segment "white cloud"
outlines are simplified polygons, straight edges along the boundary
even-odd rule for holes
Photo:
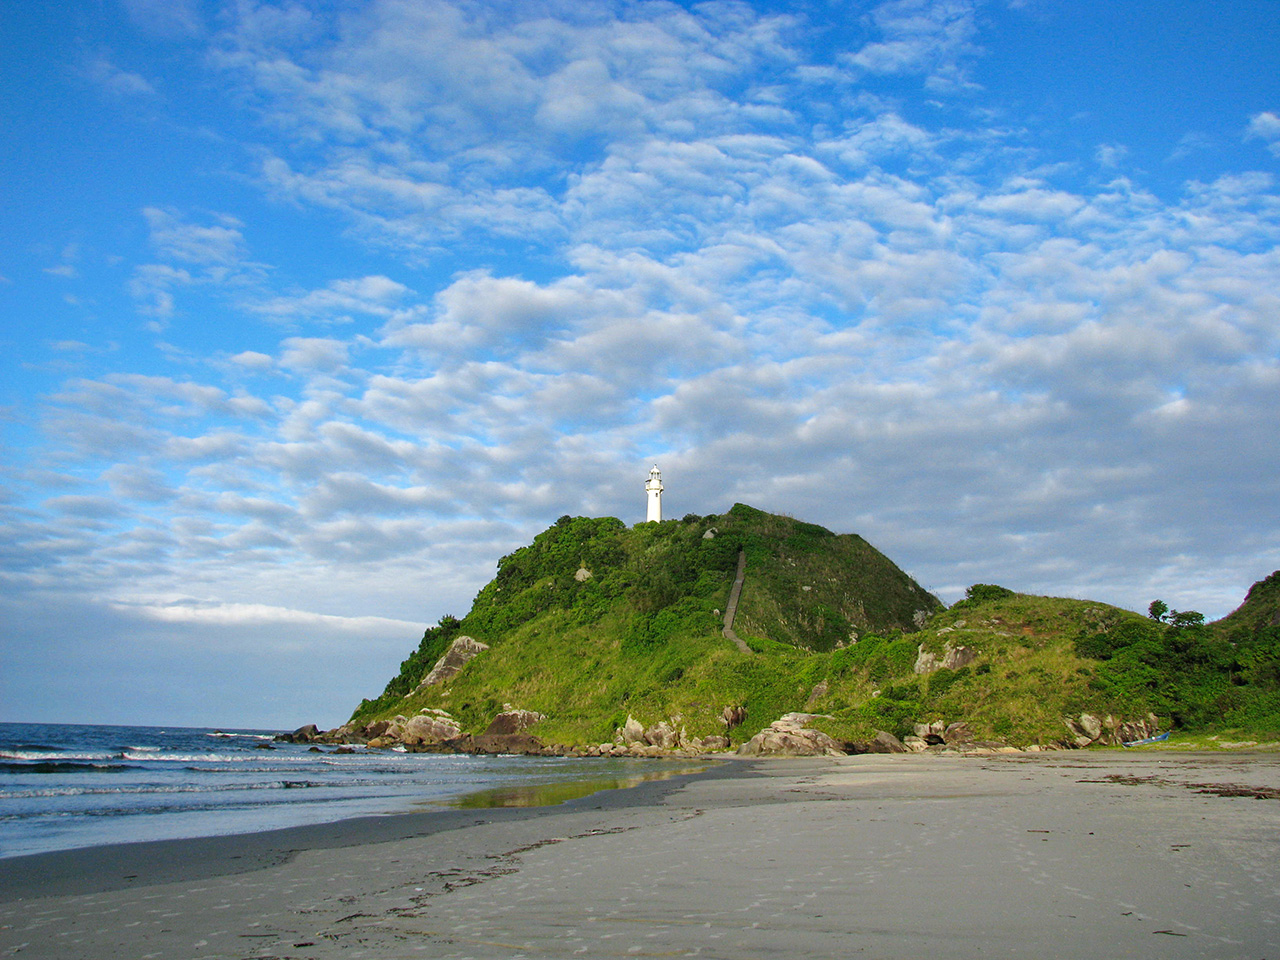
[[[413,292],[407,287],[381,274],[357,278],[331,281],[325,288],[298,295],[274,297],[252,306],[254,311],[273,320],[285,322],[308,320],[318,320],[326,322],[350,322],[354,313],[390,319],[402,311],[396,306]]]
[[[229,358],[232,363],[245,368],[258,371],[265,371],[270,369],[275,365],[272,356],[256,351],[243,351]]]
[[[106,55],[100,54],[84,62],[82,69],[84,76],[90,81],[115,97],[128,98],[154,98],[158,95],[152,84],[141,75],[124,70],[111,61]]]
[[[347,364],[349,353],[349,343],[330,338],[316,338],[290,337],[282,342],[284,349],[279,361],[281,366],[299,371],[311,371],[331,373],[341,371]]]
[[[310,611],[260,604],[235,603],[179,599],[162,602],[114,602],[113,609],[168,623],[248,627],[281,624],[335,628],[349,634],[369,634],[399,637],[412,637],[413,633],[422,629],[422,624],[390,618],[370,616],[349,617],[319,614]]]
[[[1246,138],[1257,138],[1266,142],[1268,150],[1274,155],[1280,157],[1280,116],[1273,112],[1261,112],[1251,117],[1246,134]]]
[[[163,263],[142,264],[134,268],[128,287],[143,315],[155,317],[159,322],[152,329],[162,329],[176,312],[175,292],[190,287],[241,288],[258,283],[265,271],[264,265],[247,260],[241,223],[236,218],[221,214],[210,214],[211,223],[203,225],[191,222],[173,210],[147,206],[142,213],[148,224],[151,248]]]
[[[158,255],[165,259],[200,266],[231,267],[243,258],[243,245],[242,224],[232,216],[215,215],[210,225],[200,225],[186,221],[175,211],[148,206],[142,212],[148,224],[151,242]]]
[[[199,35],[203,29],[198,0],[122,0],[123,6],[134,23],[146,33],[168,39],[181,39]]]
[[[848,57],[826,46],[839,32],[738,4],[489,5],[384,1],[332,14],[318,7],[235,5],[211,45],[215,75],[256,122],[231,131],[257,168],[232,171],[280,205],[191,212],[143,199],[150,254],[120,268],[142,312],[172,329],[173,347],[158,357],[91,354],[80,331],[44,335],[93,373],[48,391],[41,446],[7,474],[6,589],[111,598],[110,623],[173,643],[263,644],[297,669],[311,635],[325,664],[348,662],[356,623],[403,640],[383,645],[380,684],[416,638],[406,624],[464,610],[499,558],[565,512],[640,518],[644,471],[660,460],[673,514],[719,512],[739,500],[862,534],[951,600],[975,580],[1142,606],[1182,576],[1183,604],[1220,613],[1279,558],[1274,544],[1280,381],[1280,205],[1272,176],[1248,163],[1157,190],[1111,145],[1059,156],[1027,111],[973,89],[964,73],[987,29],[972,3],[909,0],[873,6]],[[1249,134],[1273,148],[1279,124],[1268,112],[1253,117]],[[314,232],[293,250],[284,223],[296,215]],[[920,84],[967,98],[924,102]],[[259,243],[281,255],[270,269],[254,259]]]
[[[877,74],[926,74],[929,88],[943,92],[974,87],[963,66],[963,58],[979,51],[974,42],[977,31],[972,0],[889,0],[878,5],[868,17],[885,38],[846,55],[844,61],[858,69]]]
[[[1121,144],[1101,144],[1094,153],[1096,161],[1101,167],[1114,168],[1121,166],[1128,153],[1128,148]],[[1181,145],[1186,146],[1186,138],[1184,137]]]
[[[173,288],[189,285],[197,281],[189,271],[161,264],[149,264],[137,267],[129,284],[129,291],[138,302],[139,311],[146,315],[164,319],[172,317],[175,307]]]

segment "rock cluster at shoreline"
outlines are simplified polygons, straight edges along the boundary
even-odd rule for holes
[[[1084,712],[1077,717],[1064,717],[1064,724],[1073,736],[1075,746],[1081,748],[1096,745],[1118,745],[1142,740],[1156,735],[1160,726],[1155,713],[1138,720],[1126,721],[1109,714],[1101,718]]]
[[[647,728],[629,714],[626,721],[616,732],[613,742],[588,747],[589,755],[609,756],[660,757],[668,756],[687,757],[727,750],[729,746],[728,736],[690,737],[678,717],[660,721]]]
[[[584,746],[546,743],[527,731],[546,716],[506,704],[481,734],[464,733],[459,722],[444,710],[425,708],[413,717],[400,716],[363,725],[350,723],[326,732],[311,724],[275,738],[284,742],[343,745],[362,744],[368,747],[421,752],[591,757],[686,758],[732,750],[728,732],[746,718],[742,707],[730,707],[723,712],[726,734],[691,738],[678,716],[646,726],[629,714],[612,741]],[[827,715],[793,712],[775,720],[737,748],[736,754],[749,757],[837,756],[870,753],[922,753],[984,755],[1081,748],[1097,745],[1115,745],[1152,736],[1157,728],[1156,716],[1128,722],[1109,715],[1101,718],[1088,714],[1063,719],[1070,736],[1054,744],[1033,744],[1021,749],[1002,742],[977,739],[967,721],[915,723],[913,734],[901,739],[884,730],[867,742],[841,741],[810,725],[815,721],[835,719]]]

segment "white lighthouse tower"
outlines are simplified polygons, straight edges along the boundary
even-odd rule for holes
[[[661,496],[663,489],[660,471],[656,463],[649,473],[645,486],[647,497],[647,522],[660,522],[662,518],[661,509]]]

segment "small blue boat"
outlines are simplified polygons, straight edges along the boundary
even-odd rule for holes
[[[1147,738],[1130,742],[1124,742],[1122,746],[1129,747],[1135,747],[1166,741],[1169,737],[1171,733],[1167,731],[1161,734]]]

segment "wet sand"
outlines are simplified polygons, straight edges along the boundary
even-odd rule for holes
[[[555,807],[451,811],[361,820],[240,837],[132,845],[0,861],[0,956],[55,958],[452,958],[693,956],[723,958],[1211,957],[1280,960],[1280,757],[1274,753],[1192,754],[1135,751],[980,757],[891,756],[726,762],[702,774],[595,795]]]

